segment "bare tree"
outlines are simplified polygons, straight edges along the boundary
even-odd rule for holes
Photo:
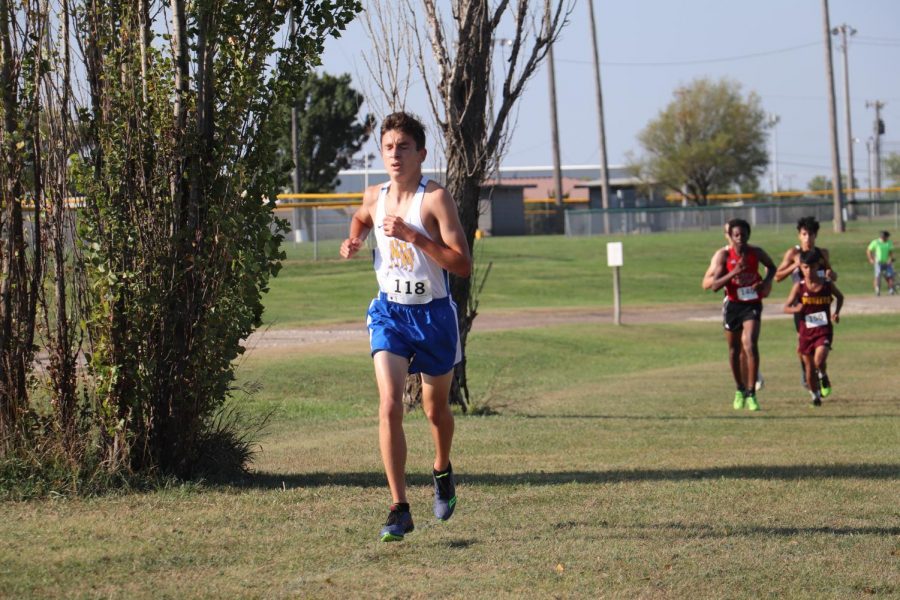
[[[546,56],[549,48],[559,35],[572,9],[572,0],[555,0],[538,9],[528,0],[452,0],[449,17],[442,13],[434,0],[406,0],[402,9],[389,11],[379,2],[370,2],[368,10],[377,14],[378,23],[400,21],[404,26],[370,30],[377,62],[367,64],[374,77],[386,76],[378,69],[382,63],[394,65],[399,56],[388,51],[392,46],[385,41],[375,41],[378,36],[413,36],[412,52],[425,89],[430,109],[441,135],[446,167],[446,187],[456,201],[461,222],[470,248],[474,245],[482,183],[499,165],[508,141],[516,103],[525,91],[526,84]],[[469,400],[465,351],[466,341],[477,313],[477,303],[472,302],[473,279],[451,276],[451,293],[460,311],[459,324],[464,359],[456,368],[457,379],[450,400],[466,409]],[[498,68],[499,86],[494,88],[494,43],[501,41],[509,50],[509,58]],[[379,84],[381,91],[398,89],[400,81],[389,85]],[[387,75],[405,72],[392,66]],[[503,36],[498,32],[507,30],[513,33]]]

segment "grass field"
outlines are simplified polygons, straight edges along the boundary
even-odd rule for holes
[[[0,536],[0,597],[266,597],[386,597],[837,598],[900,597],[900,315],[847,316],[838,327],[830,368],[835,391],[822,408],[813,410],[800,386],[792,323],[786,319],[765,321],[761,343],[766,386],[760,396],[761,413],[731,410],[732,389],[718,322],[625,325],[585,325],[474,333],[469,343],[470,373],[475,401],[500,413],[489,417],[458,416],[454,456],[460,502],[455,518],[442,525],[430,519],[430,439],[421,413],[407,416],[410,496],[417,527],[402,544],[375,541],[389,501],[377,448],[376,396],[365,342],[340,342],[311,349],[254,350],[238,368],[242,383],[261,381],[263,388],[243,405],[251,415],[275,411],[251,477],[229,486],[187,485],[147,493],[3,503]],[[535,306],[606,304],[604,241],[531,238],[527,240],[488,240],[483,253],[496,263],[482,302],[487,311]],[[634,304],[717,302],[699,291],[699,280],[719,239],[715,234],[627,237],[623,286]],[[283,303],[270,318],[284,327],[358,318],[373,279],[366,263],[312,262],[293,258],[272,291]],[[869,293],[869,268],[855,257],[875,230],[823,236],[822,243],[831,249],[845,294]],[[793,239],[761,232],[753,239],[779,256]],[[570,285],[569,296],[532,291],[534,281]],[[661,279],[659,268],[682,274]],[[785,283],[774,296],[787,296]]]
[[[720,229],[706,232],[579,238],[540,236],[509,238],[486,238],[475,243],[476,268],[484,269],[489,262],[493,265],[481,298],[483,311],[499,311],[541,307],[612,306],[612,274],[606,264],[606,242],[623,241],[625,266],[621,269],[622,306],[642,306],[667,302],[710,302],[710,293],[701,291],[700,282],[713,253],[726,242]],[[376,291],[369,252],[362,251],[359,258],[347,262],[338,258],[338,242],[321,242],[318,261],[313,261],[309,245],[286,244],[288,257],[266,300],[265,322],[274,327],[292,327],[346,321],[362,322],[367,304],[364,300]],[[844,234],[837,235],[830,231],[830,223],[823,223],[819,238],[820,245],[829,249],[842,291],[846,294],[870,293],[872,270],[866,259],[865,248],[881,229],[891,227],[892,222],[874,223],[852,222]],[[796,231],[784,227],[779,233],[770,227],[753,232],[750,242],[765,248],[777,265],[788,247],[796,243]],[[789,289],[776,287],[775,298],[787,297]]]

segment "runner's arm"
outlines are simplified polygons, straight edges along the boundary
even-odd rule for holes
[[[834,283],[832,282],[831,286],[832,294],[835,298],[836,302],[835,310],[832,316],[832,320],[836,323],[840,322],[839,321],[839,317],[844,301],[844,296]]]
[[[788,277],[799,265],[797,259],[799,255],[795,248],[792,247],[786,251],[781,263],[776,269],[775,280],[777,283]]]
[[[716,292],[726,285],[728,281],[738,274],[739,270],[728,272],[725,264],[727,254],[725,249],[720,249],[714,254],[707,274],[704,278],[704,289],[708,289]]]
[[[793,284],[793,285],[786,302],[783,308],[783,312],[789,314],[794,314],[799,313],[802,308],[801,304],[797,303],[797,299],[799,296],[800,284],[798,283]]]
[[[766,267],[766,275],[761,282],[757,285],[757,289],[761,297],[767,297],[771,291],[772,283],[776,273],[776,266],[772,260],[762,248],[756,247],[758,261]]]
[[[706,272],[705,273],[701,283],[702,289],[707,290],[712,289],[712,283],[714,280],[716,271],[718,264],[719,254],[722,250],[718,250],[713,256]]]
[[[407,242],[417,246],[444,269],[460,277],[468,277],[471,272],[471,257],[455,204],[444,187],[438,187],[431,192],[426,192],[423,208],[427,213],[427,218],[423,213],[423,221],[434,219],[439,235],[439,240],[434,240],[407,225],[402,218],[393,216],[386,217],[384,227],[385,234]]]
[[[828,250],[824,248],[819,248],[824,260],[825,274],[826,278],[833,282],[837,280],[838,275],[832,268],[830,262],[830,256]]]
[[[340,248],[340,256],[346,259],[351,258],[362,246],[369,232],[373,226],[373,221],[372,210],[377,200],[378,186],[371,186],[365,191],[362,203],[354,213],[351,219],[348,238],[343,241]]]

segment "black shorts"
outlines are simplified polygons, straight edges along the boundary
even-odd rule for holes
[[[726,300],[723,306],[723,325],[725,330],[734,332],[743,330],[743,323],[750,320],[757,321],[761,321],[762,306],[762,302],[735,302]]]

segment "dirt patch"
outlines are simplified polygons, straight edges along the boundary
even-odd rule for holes
[[[559,325],[576,324],[613,323],[613,312],[611,308],[548,308],[482,313],[475,320],[475,332],[535,328]],[[364,323],[357,322],[321,327],[286,329],[272,329],[256,332],[247,339],[245,345],[249,348],[263,349],[280,348],[307,348],[312,346],[366,340],[368,335]],[[684,304],[638,308],[626,308],[622,310],[622,323],[627,324],[670,323],[690,321],[717,321],[721,319],[721,304],[712,301],[704,304]],[[900,296],[855,296],[846,298],[842,314],[846,316],[853,315],[893,314],[900,313]],[[781,301],[769,303],[769,309],[764,314],[764,319],[789,318],[780,311]]]

